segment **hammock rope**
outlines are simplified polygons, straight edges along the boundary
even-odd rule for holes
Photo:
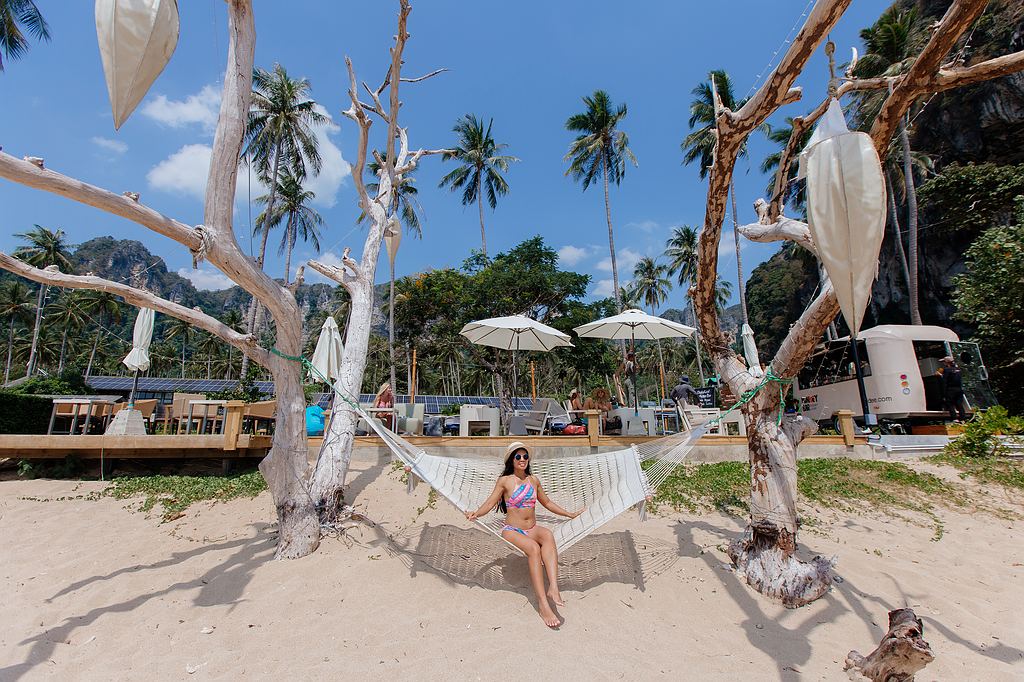
[[[645,504],[715,422],[752,399],[756,393],[772,382],[787,383],[768,370],[761,384],[749,391],[726,413],[689,431],[638,444],[616,451],[568,457],[534,458],[530,468],[540,480],[551,500],[569,511],[584,510],[575,520],[554,516],[537,506],[538,521],[551,529],[560,550],[564,551],[620,514],[638,505],[642,516]],[[466,512],[478,509],[492,492],[497,478],[496,463],[493,458],[440,456],[431,454],[406,440],[363,410],[357,399],[347,395],[303,357],[289,355],[271,347],[272,353],[285,359],[301,363],[318,379],[331,386],[335,394],[365,421],[409,471],[409,475],[424,481],[460,511]],[[479,526],[506,542],[501,534],[504,518],[494,510],[475,521]]]

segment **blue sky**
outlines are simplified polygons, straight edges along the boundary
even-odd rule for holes
[[[492,254],[539,233],[562,254],[563,265],[592,275],[591,294],[610,294],[607,236],[600,185],[585,192],[565,175],[563,156],[572,137],[564,128],[565,119],[582,108],[581,97],[601,88],[630,107],[624,125],[639,163],[611,193],[621,278],[626,279],[638,257],[660,254],[673,225],[702,223],[706,188],[695,167],[682,167],[679,143],[687,132],[689,91],[715,67],[731,73],[739,96],[752,93],[781,55],[774,56],[808,5],[806,0],[708,2],[664,1],[622,3],[578,0],[552,2],[468,3],[451,0],[414,1],[404,74],[417,75],[445,66],[449,72],[423,83],[402,86],[402,124],[409,129],[411,146],[442,147],[452,143],[451,125],[466,112],[494,119],[494,136],[522,160],[506,175],[512,190],[485,219]],[[53,37],[0,74],[0,144],[8,154],[44,156],[48,167],[116,192],[137,190],[148,205],[192,225],[202,221],[202,193],[226,50],[226,12],[223,0],[180,1],[181,35],[174,58],[120,132],[113,129],[94,28],[92,2],[42,3]],[[359,211],[348,165],[355,155],[355,128],[339,114],[346,107],[344,55],[352,57],[359,78],[376,85],[385,72],[398,3],[296,0],[287,3],[256,0],[257,66],[284,65],[292,75],[310,78],[314,96],[335,122],[321,133],[326,170],[310,184],[326,222],[322,255],[300,245],[296,258],[336,259],[346,245],[360,252],[365,234],[354,222]],[[38,225],[64,228],[73,244],[101,235],[138,239],[202,289],[231,284],[209,266],[192,272],[190,256],[176,244],[133,224],[60,198],[0,181],[0,249],[10,251],[19,243],[12,235]],[[417,175],[424,217],[424,240],[404,239],[397,263],[398,275],[459,264],[480,241],[476,206],[462,208],[458,195],[436,187],[449,168],[437,158],[427,158]],[[772,146],[757,134],[750,140],[750,159],[738,162],[736,183],[741,222],[753,221],[752,200],[763,195],[766,179],[757,168]],[[882,0],[857,0],[832,34],[840,58],[847,58],[861,28],[871,24],[889,3]],[[828,62],[820,49],[799,81],[806,97],[778,112],[772,121],[806,112],[825,96]],[[745,276],[778,247],[745,242],[742,251]],[[249,249],[247,188],[242,180],[235,226],[243,248]],[[720,271],[726,280],[736,281],[731,231],[724,233]],[[267,270],[281,277],[284,262],[273,252]],[[674,290],[666,306],[682,306],[683,291]]]

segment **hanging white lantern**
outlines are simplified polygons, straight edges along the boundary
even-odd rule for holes
[[[865,133],[849,131],[839,101],[833,99],[800,157],[800,177],[806,176],[808,217],[810,232],[818,250],[819,257],[832,283],[844,317],[854,337],[861,327],[877,270],[886,217],[886,190],[879,159],[870,136]]]
[[[95,17],[97,36],[113,114],[115,129],[119,128],[135,109],[171,58],[177,44],[179,32],[179,18],[176,0],[95,0]]]
[[[384,232],[384,241],[391,267],[393,269],[401,239],[401,229],[397,220],[393,216]]]

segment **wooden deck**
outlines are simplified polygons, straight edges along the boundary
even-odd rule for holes
[[[0,435],[0,458],[29,459],[54,459],[72,455],[85,459],[149,458],[154,459],[232,459],[265,457],[271,445],[272,437],[267,435],[225,434],[221,435],[156,435],[134,436],[82,435]],[[588,453],[589,448],[616,449],[656,440],[661,437],[637,436],[601,436],[595,439],[583,436],[530,436],[492,437],[488,436],[444,437],[411,436],[405,439],[415,446],[449,452],[502,449],[514,441],[521,441],[533,448],[569,448]],[[701,446],[734,446],[747,444],[746,437],[707,435],[697,443]],[[812,436],[805,440],[807,444],[836,445],[844,443],[842,436]],[[381,440],[374,436],[356,437],[354,447],[358,449],[383,447]],[[307,443],[313,453],[321,447],[322,438],[309,438]],[[856,438],[857,444],[867,443],[864,438]]]

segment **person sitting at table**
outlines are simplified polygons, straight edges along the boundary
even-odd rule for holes
[[[603,426],[606,431],[610,428],[621,428],[621,419],[617,427],[613,423],[609,426],[608,414],[613,408],[609,392],[605,387],[598,387],[593,390],[591,394],[584,403],[584,408],[588,410],[596,410],[600,412]]]
[[[585,410],[584,402],[581,398],[579,390],[573,387],[569,395],[570,410],[575,413]]]
[[[380,387],[374,399],[372,406],[374,408],[394,408],[394,396],[389,382],[384,382]],[[389,412],[380,412],[375,414],[387,428],[393,429],[394,423],[394,411]]]

